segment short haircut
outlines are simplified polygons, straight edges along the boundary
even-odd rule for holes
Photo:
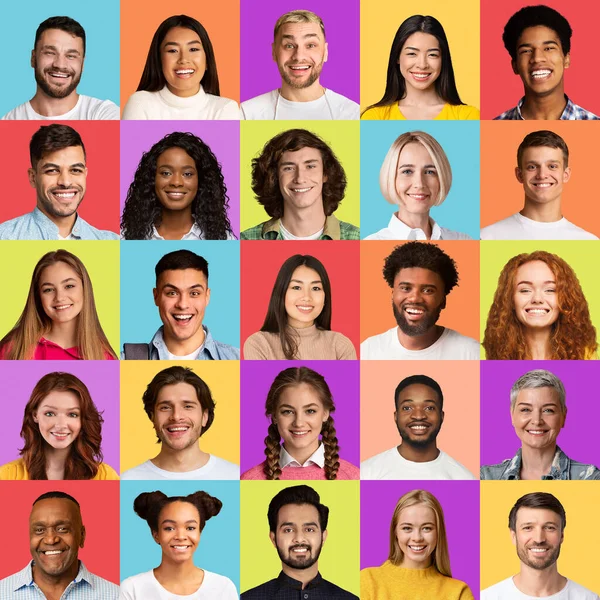
[[[438,274],[443,279],[446,296],[458,283],[458,273],[455,261],[436,245],[424,242],[412,241],[395,247],[391,254],[385,259],[383,271],[383,275],[390,288],[393,288],[395,278],[399,271],[406,268],[424,268]]]
[[[563,160],[565,169],[568,165],[569,155],[569,150],[567,145],[563,138],[554,132],[547,130],[541,130],[532,132],[525,136],[517,151],[517,166],[521,169],[524,151],[528,148],[533,147],[548,147],[562,150],[563,155]]]
[[[42,34],[49,29],[56,29],[67,32],[74,36],[82,39],[83,45],[83,54],[85,57],[86,47],[86,36],[85,31],[79,22],[69,17],[63,16],[55,16],[47,19],[39,25],[36,31],[34,43],[34,50]]]
[[[274,30],[274,41],[277,37],[277,35],[281,27],[286,24],[305,23],[314,23],[318,24],[325,39],[325,31],[324,24],[321,18],[313,12],[306,10],[295,10],[282,15],[276,22]]]
[[[38,502],[47,499],[67,499],[71,501],[76,504],[78,508],[80,508],[80,504],[75,498],[68,494],[64,492],[60,491],[51,491],[45,493],[41,495],[33,502],[32,506]]]
[[[567,19],[554,9],[544,5],[537,5],[535,6],[527,6],[521,9],[512,15],[505,26],[502,38],[505,47],[509,53],[514,62],[517,58],[517,43],[524,30],[531,27],[542,26],[546,27],[554,31],[559,37],[563,52],[566,56],[570,51],[571,43],[572,29]]]
[[[544,492],[534,492],[525,495],[518,499],[509,514],[509,521],[508,525],[510,530],[516,532],[516,527],[517,513],[520,508],[533,508],[550,510],[558,515],[561,520],[561,530],[564,530],[566,526],[566,513],[564,507],[554,495]]]
[[[178,270],[193,269],[203,272],[208,282],[209,275],[208,270],[208,262],[202,256],[198,255],[191,251],[182,249],[165,254],[157,263],[155,269],[155,274],[157,283],[159,277],[164,271],[171,270]]]
[[[510,392],[510,404],[511,412],[514,410],[519,393],[525,389],[553,388],[556,393],[563,413],[566,414],[566,394],[564,386],[561,380],[555,375],[547,370],[537,369],[528,372],[521,376],[513,385]]]
[[[385,158],[381,168],[379,181],[382,194],[386,200],[392,204],[399,204],[401,200],[396,185],[400,155],[404,147],[411,143],[419,143],[427,150],[436,169],[440,185],[438,197],[435,199],[434,206],[440,206],[447,196],[452,182],[452,173],[449,161],[441,145],[430,135],[421,131],[413,131],[402,134],[394,141]]]
[[[70,147],[80,146],[86,158],[85,147],[79,133],[74,129],[67,125],[54,123],[49,125],[42,126],[33,134],[29,146],[31,167],[36,168],[37,164],[45,155]]]
[[[400,393],[406,388],[412,385],[418,384],[425,385],[435,391],[440,402],[440,409],[443,409],[443,394],[440,385],[433,379],[425,375],[413,375],[403,379],[397,386],[394,394],[395,408],[398,409],[398,402]]]
[[[329,508],[320,502],[320,496],[314,489],[307,485],[296,485],[284,489],[274,496],[269,505],[267,516],[269,524],[270,532],[275,533],[277,529],[278,515],[280,509],[284,506],[292,504],[301,505],[312,505],[317,509],[319,516],[319,521],[321,532],[325,531],[327,528],[329,512]]]

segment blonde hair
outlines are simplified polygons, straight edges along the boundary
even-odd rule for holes
[[[321,18],[313,12],[306,10],[295,10],[282,15],[276,22],[274,30],[274,39],[276,39],[278,32],[283,25],[290,23],[317,23],[319,26],[325,39],[325,31],[324,24]]]
[[[396,182],[398,170],[399,158],[402,150],[408,143],[419,143],[426,148],[437,171],[440,184],[439,195],[433,206],[438,206],[442,204],[449,192],[452,182],[452,171],[446,154],[437,140],[427,133],[420,131],[412,131],[400,135],[391,146],[385,158],[381,168],[379,181],[382,194],[387,201],[392,204],[400,204],[400,198],[397,191]]]

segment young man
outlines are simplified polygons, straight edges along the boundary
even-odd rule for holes
[[[86,46],[86,37],[84,29],[78,22],[68,17],[60,16],[47,19],[39,25],[35,35],[34,48],[31,55],[31,65],[33,69],[37,86],[35,95],[30,101],[18,106],[2,117],[3,119],[18,120],[49,119],[58,120],[96,120],[119,119],[119,108],[113,102],[78,94],[77,89],[83,70]]]
[[[436,381],[426,375],[414,375],[401,380],[395,391],[395,406],[394,419],[402,440],[401,444],[361,462],[361,479],[407,480],[468,479],[475,479],[468,469],[437,448],[437,437],[441,429],[444,418],[442,389]]]
[[[152,423],[161,447],[159,454],[153,458],[123,473],[121,479],[152,480],[161,479],[176,480],[239,479],[239,466],[220,458],[202,451],[198,443],[200,438],[213,424],[215,404],[210,390],[206,383],[190,369],[179,366],[172,366],[157,373],[143,394],[144,409]]]
[[[319,572],[318,561],[323,545],[327,537],[327,528],[329,508],[321,503],[319,494],[312,488],[306,485],[299,485],[282,489],[269,503],[268,516],[271,541],[281,559],[282,569],[278,577],[241,594],[242,600],[263,600],[270,599],[303,598],[337,600],[359,600],[356,596],[325,580]]]
[[[272,48],[273,60],[277,63],[281,79],[280,88],[241,103],[242,118],[250,120],[342,120],[359,118],[359,105],[343,96],[323,87],[319,81],[322,68],[327,59],[328,50],[323,22],[317,14],[304,10],[295,10],[281,16],[276,23]]]
[[[250,240],[264,239],[273,240],[359,240],[361,235],[357,226],[338,220],[333,214],[345,196],[346,178],[344,170],[331,148],[312,132],[302,129],[292,129],[278,134],[266,144],[260,156],[252,161],[252,188],[258,201],[272,219],[241,232],[241,239]]]
[[[516,179],[523,185],[524,195],[524,207],[520,212],[482,229],[480,235],[482,240],[597,240],[598,237],[575,225],[563,217],[561,205],[564,184],[570,180],[571,172],[569,165],[569,149],[563,138],[551,131],[543,130],[529,133],[520,144],[517,153],[517,166],[515,170]]]
[[[36,190],[36,208],[31,212],[0,224],[0,239],[13,240],[92,240],[119,239],[118,235],[111,231],[99,230],[89,224],[78,215],[77,210],[85,196],[87,175],[86,154],[83,142],[77,131],[66,125],[52,124],[40,128],[32,137],[29,148],[30,152],[31,167],[28,171],[30,185]]]
[[[510,55],[513,72],[521,77],[524,88],[524,95],[515,108],[506,111],[496,118],[500,120],[595,120],[599,117],[572,102],[564,92],[564,70],[570,66],[570,51],[572,30],[567,20],[555,10],[543,5],[523,7],[510,18],[505,27],[503,35],[503,42]]]
[[[439,360],[480,359],[479,342],[450,329],[436,325],[441,312],[445,307],[447,296],[458,283],[458,274],[454,260],[435,244],[413,241],[396,247],[385,260],[383,272],[384,278],[392,290],[392,306],[397,326],[384,333],[370,337],[361,344],[361,359],[384,360]]]
[[[79,502],[69,494],[59,491],[51,491],[41,495],[34,501],[29,520],[30,549],[33,560],[22,570],[0,581],[0,599],[12,599],[33,600],[62,598],[76,600],[117,600],[119,593],[119,586],[89,572],[78,558],[79,549],[83,547],[87,536],[82,520]]]
[[[511,510],[509,516],[509,527],[521,566],[519,573],[482,591],[480,600],[519,600],[529,598],[552,598],[552,600],[599,600],[599,596],[565,577],[558,572],[557,563],[563,541],[566,524],[566,514],[564,508],[558,499],[550,493],[533,492],[519,498]],[[593,565],[593,553],[589,565]]]
[[[127,360],[239,360],[240,354],[238,349],[213,339],[207,327],[201,323],[210,300],[210,290],[208,286],[208,263],[204,258],[188,250],[179,250],[167,254],[160,259],[155,268],[156,286],[153,291],[154,299],[163,325],[156,333],[149,344],[124,344],[123,358]]]

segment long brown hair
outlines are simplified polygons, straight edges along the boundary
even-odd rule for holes
[[[77,347],[81,358],[91,360],[100,360],[105,358],[105,354],[110,354],[113,358],[117,358],[108,341],[100,324],[95,304],[92,284],[88,273],[82,261],[75,255],[63,249],[46,253],[39,261],[34,269],[25,306],[22,313],[13,329],[0,341],[0,348],[4,349],[4,358],[10,360],[32,359],[37,345],[41,338],[52,330],[52,320],[46,315],[41,302],[39,285],[44,269],[61,261],[72,268],[82,282],[83,292],[83,306],[77,318]]]
[[[34,420],[34,415],[42,401],[53,391],[71,392],[78,398],[80,411],[81,429],[70,447],[71,451],[65,464],[64,479],[89,480],[96,476],[99,465],[103,460],[101,449],[101,432],[103,419],[93,401],[86,385],[73,374],[62,372],[52,372],[44,376],[37,382],[25,407],[21,436],[26,442],[20,452],[31,480],[46,480],[46,455],[45,448],[47,444],[40,433],[39,426]]]

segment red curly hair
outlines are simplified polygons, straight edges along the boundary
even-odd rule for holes
[[[532,358],[525,336],[523,324],[518,321],[514,306],[515,277],[517,269],[528,262],[541,261],[547,265],[555,276],[559,315],[552,327],[550,342],[550,355],[546,358],[556,360],[578,360],[595,358],[598,345],[596,339],[596,331],[591,321],[588,305],[579,281],[573,269],[559,256],[545,251],[536,251],[531,253],[518,255],[509,260],[499,276],[498,284],[488,316],[483,344],[487,359],[496,360],[528,360]]]

